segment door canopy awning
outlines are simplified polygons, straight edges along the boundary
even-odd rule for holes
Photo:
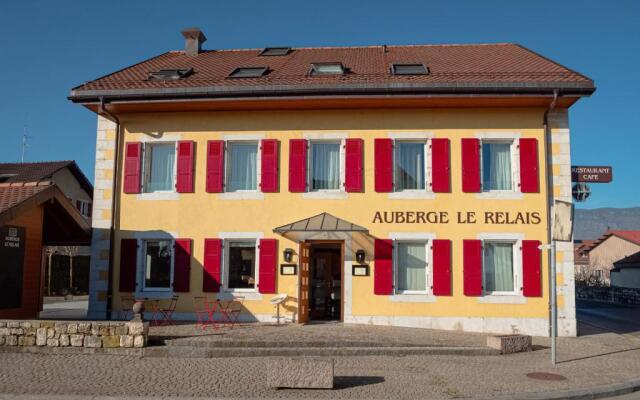
[[[369,232],[366,228],[360,226],[345,220],[339,218],[325,212],[312,217],[297,221],[274,229],[275,233],[284,234],[290,232]]]
[[[308,218],[275,228],[273,231],[292,241],[299,242],[314,240],[344,240],[347,247],[347,260],[358,249],[365,249],[369,254],[373,254],[373,243],[374,239],[369,233],[368,229],[325,212]]]

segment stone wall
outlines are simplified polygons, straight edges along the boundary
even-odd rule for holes
[[[90,266],[89,291],[89,303],[88,318],[95,319],[108,319],[107,312],[107,301],[110,236],[113,190],[115,145],[116,139],[116,124],[98,115],[97,124],[96,157],[92,221],[91,255]]]
[[[572,202],[571,164],[570,149],[570,134],[568,114],[568,110],[564,109],[549,113],[548,119],[551,130],[550,140],[552,174],[547,176],[551,178],[552,190],[549,201],[552,206],[555,200]],[[558,335],[572,337],[577,335],[577,326],[575,308],[574,251],[573,242],[556,242],[556,277],[558,293],[557,301],[558,313]],[[553,216],[553,206],[550,210]]]
[[[0,320],[0,346],[27,346],[105,348],[141,348],[146,346],[148,335],[148,323],[138,322],[74,321],[18,320]]]

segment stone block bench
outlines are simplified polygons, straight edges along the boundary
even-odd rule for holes
[[[487,346],[491,348],[499,350],[501,354],[507,354],[532,351],[532,337],[528,335],[513,334],[511,335],[496,335],[487,337]]]
[[[274,358],[269,362],[267,370],[267,384],[269,388],[277,389],[284,388],[317,389],[333,389],[334,379],[334,360],[323,358]]]

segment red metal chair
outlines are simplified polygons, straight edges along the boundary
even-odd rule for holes
[[[230,328],[233,329],[233,326],[239,322],[238,320],[243,308],[243,304],[245,299],[243,296],[233,296],[231,300],[218,300],[218,308],[221,314],[223,322],[228,323]]]
[[[133,296],[127,296],[121,296],[121,309],[119,313],[119,319],[127,321],[133,317],[133,306],[135,300]]]
[[[212,326],[217,330],[217,325],[214,318],[217,306],[217,302],[208,299],[207,297],[202,296],[200,297],[194,297],[194,309],[197,318],[196,327],[200,327],[204,330],[208,326]]]
[[[172,317],[177,305],[178,296],[173,296],[169,301],[168,307],[160,307],[160,300],[155,300],[151,301],[153,310],[153,312],[151,324],[158,326],[159,325],[176,325]]]

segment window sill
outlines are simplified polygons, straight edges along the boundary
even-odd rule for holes
[[[404,191],[402,192],[393,192],[388,194],[389,199],[428,199],[435,199],[435,192],[419,191]]]
[[[263,299],[263,295],[256,291],[240,291],[231,289],[231,290],[228,289],[222,292],[217,295],[217,299],[223,301],[231,300],[235,297],[244,297],[244,300],[253,301],[259,301]]]
[[[147,298],[151,300],[162,299],[169,299],[174,296],[174,292],[171,290],[157,290],[149,289],[151,290],[146,290],[135,292],[135,299],[143,299]]]
[[[415,303],[436,303],[436,297],[431,294],[395,294],[390,297],[390,301],[394,302]]]
[[[303,193],[303,199],[348,199],[348,193],[343,191],[315,191],[313,192],[307,192]]]
[[[512,295],[486,295],[479,297],[477,302],[480,304],[526,304],[526,298],[522,295],[518,295],[514,294]]]
[[[230,192],[222,193],[218,195],[218,199],[223,200],[264,200],[264,193],[258,192],[247,191],[245,192]]]
[[[179,200],[180,194],[176,192],[153,192],[151,193],[142,193],[137,195],[137,200],[144,201],[170,201]]]
[[[478,199],[501,200],[520,200],[524,198],[523,193],[519,192],[483,192],[476,195]]]

